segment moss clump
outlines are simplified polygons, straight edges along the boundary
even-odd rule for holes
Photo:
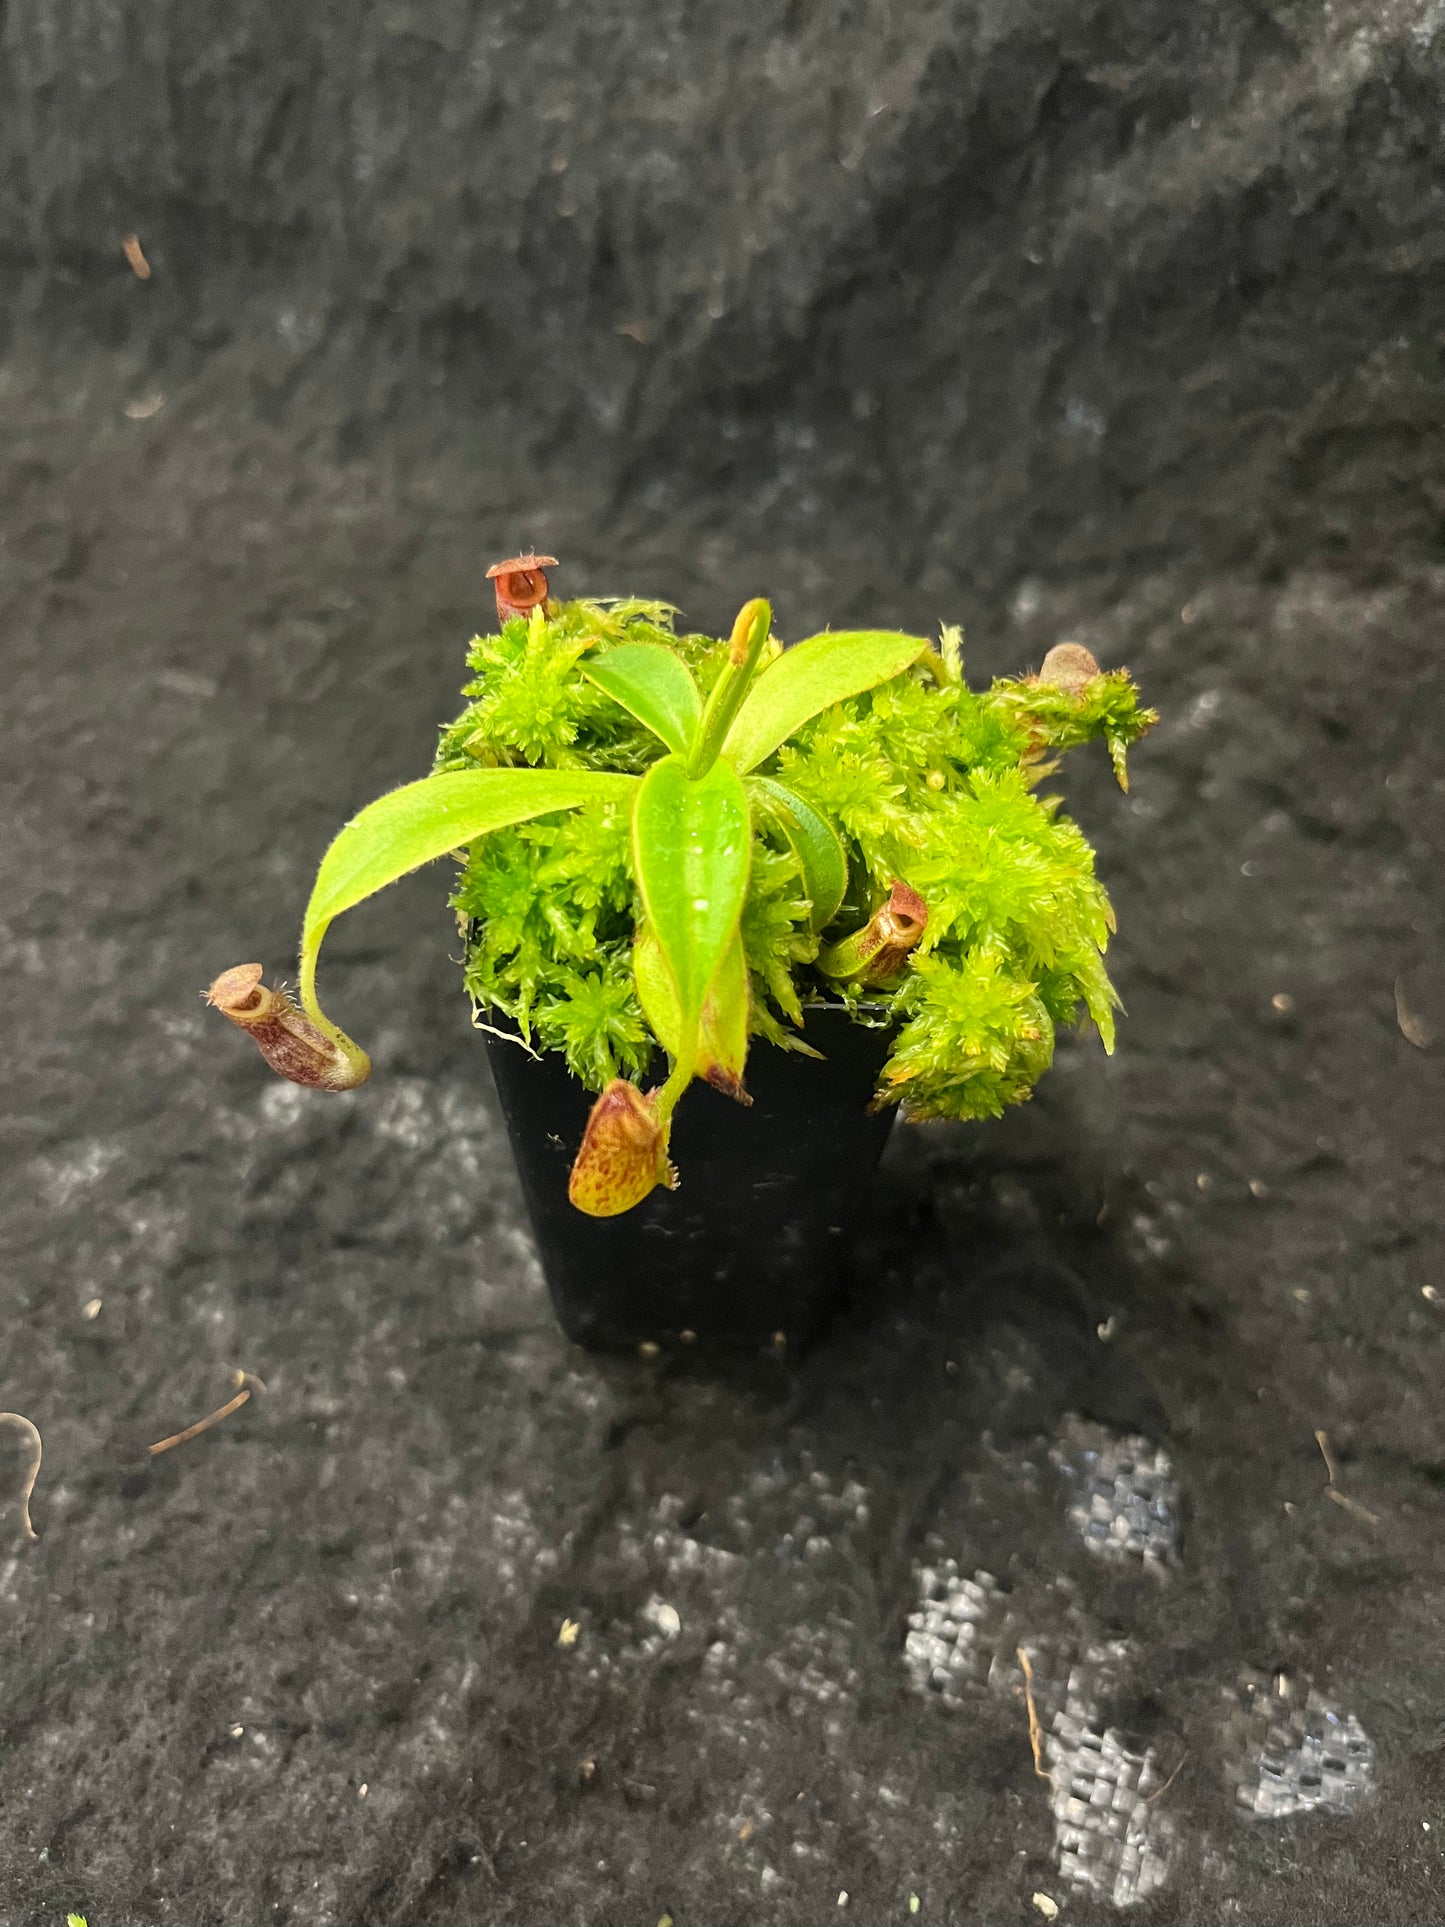
[[[753,858],[742,923],[753,1033],[790,1047],[807,999],[839,996],[899,1025],[879,1096],[918,1117],[986,1117],[1027,1096],[1051,1059],[1056,1027],[1091,1017],[1110,1049],[1116,1000],[1102,961],[1113,919],[1085,836],[1038,784],[1066,749],[1103,739],[1122,783],[1127,749],[1152,722],[1126,671],[1001,680],[979,692],[962,682],[958,633],[945,630],[940,650],[903,675],[817,714],[757,772],[778,777],[837,827],[850,862],[847,896],[831,929],[815,933],[799,858],[765,808],[755,809]],[[510,1017],[534,1046],[563,1053],[572,1071],[593,1091],[615,1077],[641,1079],[657,1049],[635,994],[631,954],[639,914],[626,807],[603,802],[485,836],[471,848],[453,898],[465,939],[465,981],[476,1008]],[[467,709],[442,732],[437,769],[519,766],[642,772],[664,752],[656,737],[578,671],[586,652],[621,642],[650,642],[679,652],[707,693],[726,660],[726,643],[673,631],[673,612],[663,603],[572,601],[505,621],[499,634],[473,641]],[[817,971],[818,952],[878,909],[898,877],[928,903],[927,931],[905,968],[882,988],[835,984]]]

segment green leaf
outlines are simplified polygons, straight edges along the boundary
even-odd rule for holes
[[[639,1002],[648,1024],[657,1040],[674,1060],[681,1055],[684,1029],[678,992],[658,938],[649,925],[644,924],[637,934],[633,951],[633,971]]]
[[[813,716],[837,702],[860,693],[901,673],[931,647],[925,640],[893,631],[828,632],[796,644],[763,670],[750,690],[723,746],[723,754],[740,773],[746,773],[769,756]]]
[[[815,935],[835,918],[847,889],[848,865],[843,843],[836,830],[811,804],[774,778],[753,776],[748,786],[784,833],[801,867],[804,885],[811,904],[810,922]]]
[[[621,800],[635,793],[640,779],[622,774],[520,769],[497,769],[444,773],[405,786],[376,800],[341,830],[322,859],[306,911],[302,937],[301,991],[309,1015],[331,1028],[315,1001],[314,980],[317,954],[331,920],[405,874],[492,831],[532,818],[595,800]]]
[[[707,1082],[742,1104],[751,1105],[743,1080],[748,1045],[750,992],[749,973],[740,928],[727,948],[704,1004],[700,1026],[697,1071]]]
[[[742,1081],[748,1045],[749,1011],[749,976],[740,928],[731,941],[706,996],[700,1018],[696,1055],[698,1073],[728,1095],[749,1103]],[[679,996],[659,940],[649,924],[638,931],[633,953],[634,976],[640,1004],[654,1035],[674,1060],[681,1060],[687,1043]]]
[[[702,709],[700,693],[691,671],[678,655],[658,644],[621,644],[579,663],[582,673],[656,734],[672,750],[685,755],[693,743]]]
[[[751,819],[747,796],[732,766],[717,761],[702,779],[689,779],[680,757],[667,757],[652,767],[638,789],[633,820],[634,862],[648,920],[663,952],[679,1001],[685,1056],[696,1048],[697,1029],[707,993],[740,923],[751,858]]]

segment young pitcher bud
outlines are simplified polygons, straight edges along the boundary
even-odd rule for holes
[[[762,648],[768,637],[771,615],[770,605],[763,598],[754,598],[744,605],[735,620],[730,637],[728,659],[732,667],[740,669],[747,666],[754,653]]]
[[[492,565],[487,571],[487,579],[494,581],[499,623],[503,623],[512,615],[527,615],[535,607],[541,606],[545,615],[548,597],[548,582],[544,569],[557,566],[557,558],[528,553]]]
[[[366,1053],[340,1031],[333,1037],[322,1032],[284,993],[262,985],[263,965],[247,964],[226,970],[211,984],[206,994],[207,1002],[250,1036],[269,1065],[287,1080],[312,1088],[339,1091],[357,1087],[369,1077],[372,1065]]]
[[[909,954],[923,938],[928,922],[928,906],[920,894],[901,880],[893,879],[889,898],[863,929],[823,950],[818,957],[818,968],[829,977],[876,987],[887,983],[901,971]]]
[[[655,1100],[625,1080],[617,1079],[606,1086],[592,1108],[569,1182],[569,1199],[574,1206],[590,1216],[607,1217],[621,1214],[639,1204],[659,1183],[675,1189],[676,1175],[668,1161],[666,1135],[657,1115]]]

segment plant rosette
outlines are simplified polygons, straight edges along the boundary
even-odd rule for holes
[[[945,626],[938,642],[886,630],[826,631],[784,648],[763,599],[747,602],[726,639],[678,633],[670,606],[636,599],[554,601],[548,594],[549,558],[527,555],[494,567],[500,630],[472,641],[466,709],[442,731],[433,774],[380,797],[344,827],[323,857],[303,922],[298,1006],[250,964],[224,971],[207,995],[284,1077],[321,1089],[350,1090],[370,1074],[369,1058],[323,1011],[316,995],[317,955],[334,919],[404,875],[446,855],[461,863],[451,900],[464,939],[464,981],[480,1026],[500,1020],[527,1050],[556,1055],[595,1098],[571,1163],[568,1191],[574,1209],[599,1219],[625,1213],[680,1178],[670,1157],[676,1108],[698,1078],[746,1106],[749,1043],[816,1056],[804,1035],[806,1007],[828,1002],[889,1036],[872,1102],[918,1119],[991,1117],[1027,1097],[1051,1060],[1058,1027],[1090,1020],[1111,1050],[1117,1000],[1102,961],[1114,920],[1085,836],[1040,785],[1064,751],[1101,738],[1124,788],[1127,750],[1153,721],[1125,670],[1103,671],[1079,644],[1058,644],[1035,673],[972,690],[963,679],[960,631]],[[649,1067],[663,1057],[667,1076],[644,1089]]]

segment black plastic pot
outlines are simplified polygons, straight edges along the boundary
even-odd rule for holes
[[[867,1204],[868,1189],[890,1132],[893,1114],[866,1111],[890,1043],[888,1031],[860,1026],[835,1007],[810,1008],[804,1034],[823,1062],[755,1042],[746,1065],[752,1107],[743,1107],[699,1082],[689,1089],[675,1113],[671,1152],[682,1178],[678,1191],[657,1190],[637,1208],[617,1218],[596,1220],[577,1211],[567,1198],[568,1176],[593,1098],[556,1057],[532,1058],[514,1043],[488,1035],[488,1052],[556,1315],[570,1338],[596,1349],[683,1337],[753,1343],[783,1336],[804,1343],[820,1331],[840,1305],[845,1244]]]

